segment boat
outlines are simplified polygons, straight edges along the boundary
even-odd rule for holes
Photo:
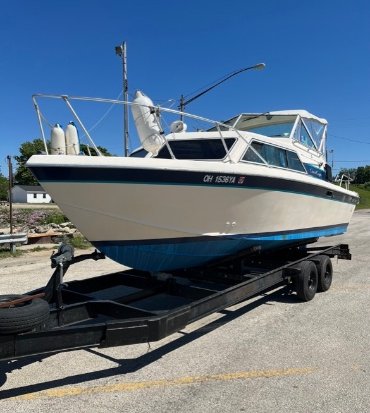
[[[333,183],[326,153],[327,121],[304,110],[273,111],[264,113],[244,113],[222,122],[156,106],[142,92],[137,92],[132,102],[97,99],[131,106],[141,145],[127,157],[87,156],[49,153],[42,125],[46,154],[32,156],[27,164],[40,183],[64,213],[93,245],[111,259],[132,268],[154,272],[168,271],[205,265],[237,254],[278,249],[310,244],[321,238],[345,233],[359,198],[357,193]],[[208,128],[190,130],[184,119],[190,124],[194,121],[208,123]],[[58,97],[70,106],[72,100],[95,100],[91,98],[68,97],[64,95]],[[77,114],[76,121],[83,129],[99,156],[99,151]],[[167,114],[175,118],[166,132],[162,118]],[[40,124],[42,118],[35,94],[34,101]]]

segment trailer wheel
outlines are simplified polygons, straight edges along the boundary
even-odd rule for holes
[[[49,311],[50,313],[49,305],[46,301],[40,298],[38,298],[10,307],[0,308],[0,334],[10,334],[24,332],[31,330],[36,327],[39,326],[49,318]],[[0,295],[0,303],[14,300],[23,297],[22,295]]]
[[[329,256],[325,255],[317,255],[314,260],[318,273],[318,285],[317,292],[323,292],[327,291],[330,287],[332,282],[333,274],[333,269],[331,260]]]
[[[309,301],[313,299],[317,290],[318,284],[318,274],[316,266],[312,261],[307,260],[300,263],[299,267],[300,271],[297,276],[295,286],[296,284],[296,291],[298,298],[304,301]]]

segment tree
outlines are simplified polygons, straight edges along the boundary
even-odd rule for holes
[[[20,155],[14,157],[18,164],[17,170],[14,176],[14,180],[16,184],[23,185],[38,185],[38,182],[32,174],[25,164],[32,155],[37,154],[44,153],[45,151],[44,143],[42,139],[34,139],[33,141],[29,141],[22,143],[19,149]],[[106,148],[99,146],[97,147],[104,156],[112,156]],[[88,155],[87,145],[81,144],[80,146],[81,150],[84,154]],[[93,148],[90,148],[90,154],[94,156],[97,154]]]
[[[18,164],[17,170],[14,176],[14,180],[17,184],[24,185],[38,185],[38,181],[36,179],[25,165],[28,160],[32,155],[42,153],[45,151],[44,143],[42,139],[34,139],[33,141],[29,141],[22,143],[19,149],[20,155],[14,157]]]
[[[97,146],[97,147],[103,156],[112,156],[109,152],[105,147]],[[89,155],[88,148],[89,147],[85,144],[81,144],[80,147],[81,152],[85,154],[85,155]],[[96,152],[93,148],[89,146],[90,152],[92,156],[97,156]]]
[[[368,165],[366,166],[362,166],[357,168],[355,183],[358,184],[363,184],[369,182],[370,182],[370,166]]]
[[[7,178],[5,177],[0,173],[0,201],[6,201],[8,198],[8,187],[9,183]]]
[[[338,175],[339,177],[343,175],[349,176],[353,181],[354,184],[362,184],[369,183],[370,181],[370,165],[365,165],[367,166],[362,166],[355,168],[343,168],[339,171]]]
[[[340,176],[345,175],[349,177],[354,180],[356,177],[357,169],[355,168],[343,168],[339,171],[338,175]]]

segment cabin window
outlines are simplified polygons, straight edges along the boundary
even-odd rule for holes
[[[286,151],[280,148],[268,145],[264,145],[265,158],[266,160],[270,165],[282,167],[286,168],[287,164]]]
[[[264,163],[263,161],[255,152],[251,147],[249,147],[243,158],[244,161],[259,163]],[[259,154],[260,154],[260,151],[255,148],[253,149],[256,149]],[[254,143],[256,143],[255,141]]]
[[[305,169],[297,154],[298,153],[296,153],[292,151],[286,151],[287,154],[288,168],[291,169],[299,171],[305,172]]]
[[[167,141],[176,159],[203,160],[217,160],[225,158],[227,153],[221,139],[196,139],[192,140],[181,140]],[[156,158],[171,159],[171,155],[166,145],[161,148]],[[234,138],[226,138],[224,141],[228,150],[232,147],[236,139]]]
[[[285,150],[271,145],[265,144],[258,142],[252,142],[251,146],[262,158],[266,160],[266,162],[270,165],[282,167],[287,167],[287,163],[286,152]],[[249,159],[247,159],[252,157],[250,152],[253,152],[253,150],[249,149],[243,159],[243,160],[247,160],[252,161]],[[262,163],[261,160],[256,162]],[[255,157],[258,156],[254,153]]]
[[[242,159],[243,161],[259,163],[263,163],[262,159],[255,153],[255,151],[265,160],[267,164],[284,168],[289,169],[305,172],[304,167],[298,156],[295,152],[287,150],[271,145],[266,144],[259,142],[253,141]]]

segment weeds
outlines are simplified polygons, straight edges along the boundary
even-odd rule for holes
[[[360,201],[359,203],[356,207],[356,209],[369,209],[370,207],[370,190],[368,182],[367,184],[357,185],[351,185],[350,188],[352,190],[358,192],[359,196],[360,196]]]
[[[66,216],[59,212],[53,211],[53,212],[47,215],[41,223],[42,224],[48,224],[52,223],[59,224],[66,222],[68,222],[68,218]]]
[[[0,259],[11,258],[16,258],[22,256],[24,253],[24,251],[18,249],[14,252],[12,252],[8,249],[0,249]]]
[[[64,215],[61,212],[49,209],[23,209],[22,208],[13,210],[13,225],[17,227],[30,227],[42,225],[46,225],[51,223],[60,224],[68,221],[68,218]],[[0,207],[0,227],[9,227],[9,209],[6,207]]]
[[[69,240],[69,242],[74,248],[83,249],[87,249],[92,247],[92,245],[87,239],[80,235],[77,235]]]
[[[31,249],[26,250],[23,252],[35,252],[47,250],[53,249],[55,247],[47,247],[37,246]]]

